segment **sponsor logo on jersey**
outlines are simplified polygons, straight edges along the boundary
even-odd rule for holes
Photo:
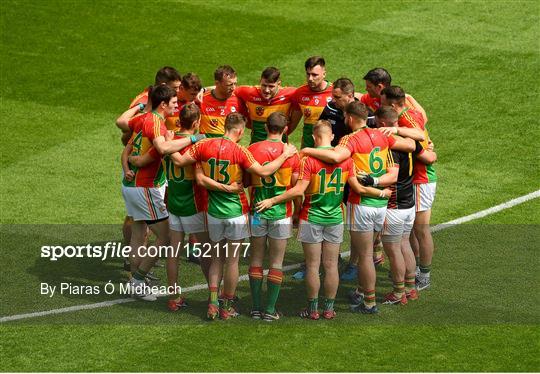
[[[262,116],[264,113],[264,107],[260,106],[257,106],[256,109],[256,113],[258,116]]]
[[[210,107],[206,108],[207,113],[208,112],[212,112],[216,110],[212,107]]]
[[[305,97],[305,96],[301,98],[301,101],[306,102],[308,102],[312,99],[309,97]]]

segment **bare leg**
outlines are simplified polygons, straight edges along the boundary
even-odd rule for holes
[[[322,243],[302,243],[306,265],[306,274],[305,278],[307,295],[308,299],[313,299],[318,298],[319,288],[320,290],[320,284],[319,271],[321,259]]]
[[[338,258],[339,254],[340,244],[331,243],[324,241],[322,244],[322,256],[323,266],[325,271],[324,284],[324,291],[326,299],[335,299],[339,283],[338,264]]]

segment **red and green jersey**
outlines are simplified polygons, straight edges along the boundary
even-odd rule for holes
[[[362,128],[342,138],[338,146],[347,148],[351,153],[356,169],[369,174],[373,177],[379,177],[386,174],[388,168],[393,167],[393,163],[392,154],[389,149],[395,142],[394,138],[386,136],[379,131],[368,128]],[[374,207],[385,207],[389,199],[362,196],[351,190],[348,199],[350,203]]]
[[[267,135],[265,128],[265,124],[269,115],[275,112],[280,112],[289,117],[292,97],[296,89],[292,87],[281,88],[275,96],[268,100],[261,95],[260,86],[240,86],[235,90],[235,94],[244,102],[247,108],[248,116],[252,126],[251,139],[252,144],[266,139]]]
[[[255,160],[249,151],[226,137],[221,138],[211,138],[200,141],[191,147],[188,154],[194,159],[201,163],[205,175],[220,183],[229,185],[235,182],[242,182],[243,178],[243,170],[250,168]],[[208,190],[208,213],[213,217],[223,219],[234,218],[248,213],[249,209],[248,201],[245,192],[235,193],[230,193],[219,191],[214,191]]]
[[[332,84],[326,81],[326,88],[322,91],[313,91],[307,84],[297,88],[292,97],[293,108],[300,109],[303,115],[303,122],[302,147],[314,147],[314,140],[312,136],[313,132],[313,125],[315,125],[328,102],[332,101]]]
[[[209,91],[204,94],[201,102],[199,105],[201,112],[201,120],[199,130],[200,134],[205,134],[209,137],[220,137],[224,135],[225,129],[225,118],[229,113],[238,112],[245,115],[244,103],[234,94],[226,100],[222,100],[218,99],[214,96],[213,91]]]
[[[305,193],[305,197],[299,218],[315,224],[324,225],[334,225],[343,223],[343,205],[342,207],[344,187],[350,175],[355,175],[354,164],[350,158],[338,164],[326,164],[319,160],[312,157],[304,157],[300,163],[300,179],[310,181]]]
[[[185,217],[193,215],[199,212],[206,211],[206,205],[208,197],[206,189],[198,185],[195,181],[195,169],[196,165],[189,165],[184,167],[180,167],[174,164],[170,157],[166,156],[164,159],[166,166],[166,173],[168,184],[167,203],[167,207],[170,212],[175,215]],[[174,138],[179,139],[190,135],[176,132]],[[180,153],[183,154],[189,150],[192,146],[181,149]]]
[[[150,151],[154,160],[149,164],[141,168],[130,165],[131,170],[135,173],[135,178],[131,181],[122,180],[124,185],[130,187],[161,187],[165,182],[165,176],[161,160],[161,155],[157,152],[153,146],[153,139],[166,134],[166,130],[163,117],[155,112],[147,112],[135,116],[127,123],[132,130],[132,136],[129,143],[133,146],[132,155],[143,155]]]
[[[296,155],[286,160],[278,170],[273,175],[266,177],[260,177],[251,173],[251,184],[253,187],[253,191],[251,198],[252,213],[257,202],[283,194],[287,190],[291,188],[291,183],[292,175],[299,172],[299,157]],[[273,161],[283,153],[284,144],[279,140],[265,140],[250,145],[248,149],[255,159],[262,165]],[[292,216],[293,210],[292,201],[279,204],[261,213],[261,217],[270,220],[277,220]]]
[[[370,96],[369,93],[361,94],[360,101],[364,104],[373,112],[375,112],[381,105],[381,101],[380,97],[378,98]],[[406,95],[406,105],[412,108],[414,108],[414,104],[411,100],[411,96],[410,95]]]
[[[426,149],[427,149],[430,138],[422,115],[419,111],[407,107],[398,115],[398,125],[402,127],[414,128],[418,128],[424,131],[424,141],[420,142],[422,149],[415,154],[421,154]],[[436,182],[437,178],[433,165],[426,165],[417,159],[414,161],[413,176],[413,183],[418,184]]]

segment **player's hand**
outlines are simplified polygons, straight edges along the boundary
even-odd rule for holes
[[[388,137],[392,135],[396,135],[398,131],[397,128],[398,127],[381,127],[376,129],[381,132],[386,136]]]
[[[388,188],[386,188],[381,191],[381,197],[386,198],[390,198],[392,194],[392,190]]]
[[[283,153],[287,159],[291,157],[297,153],[297,147],[291,144],[285,144],[283,152]]]
[[[259,213],[264,211],[265,210],[269,209],[273,206],[272,199],[266,199],[261,201],[256,204],[256,211]]]
[[[132,155],[131,154],[128,158],[128,162],[132,165],[136,167],[141,167],[141,162],[142,156]]]
[[[372,177],[367,173],[363,171],[361,171],[356,175],[358,182],[364,186],[368,187],[370,186],[374,186],[374,178]]]
[[[174,132],[170,130],[168,130],[165,134],[165,140],[168,141],[173,140],[174,138]]]
[[[202,134],[195,134],[190,136],[190,139],[193,145],[194,144],[197,142],[206,138],[206,135]]]
[[[124,176],[125,180],[129,182],[133,181],[135,174],[132,170],[129,170],[124,172]]]
[[[310,151],[314,148],[307,147],[302,149],[301,150],[299,155],[301,160],[304,157],[310,156]]]
[[[227,186],[227,192],[234,193],[239,193],[243,191],[244,189],[244,187],[242,183],[240,182],[234,182]]]

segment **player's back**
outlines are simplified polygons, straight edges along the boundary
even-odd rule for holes
[[[253,189],[251,196],[251,203],[253,208],[257,202],[282,194],[291,187],[291,182],[293,174],[299,172],[299,158],[297,154],[285,161],[282,165],[273,175],[266,177],[261,177],[251,173],[251,185]],[[248,149],[256,161],[263,165],[276,159],[283,153],[284,143],[279,140],[264,140],[250,145]],[[287,203],[276,205],[261,214],[262,218],[276,220],[292,216],[292,201]]]
[[[379,177],[386,174],[388,168],[393,166],[392,155],[389,148],[394,142],[393,137],[386,137],[382,132],[369,128],[364,127],[341,139],[339,146],[349,149],[357,171],[361,171],[369,174],[373,177]],[[386,206],[386,199],[361,196],[352,190],[347,201],[356,205],[361,203],[365,205],[377,207]]]
[[[354,174],[354,162],[349,158],[338,164],[328,164],[312,157],[305,157],[301,160],[300,167],[300,178],[304,180],[309,180],[309,184],[305,192],[305,197],[300,215],[300,219],[313,223],[323,225],[335,225],[343,222],[343,210],[342,206],[344,187],[350,175]]]
[[[205,175],[220,183],[230,185],[235,182],[242,182],[244,170],[249,168],[255,161],[251,153],[241,146],[226,137],[221,138],[211,138],[200,141],[193,146],[189,151],[190,156],[200,162]],[[249,208],[247,198],[245,192],[233,193],[208,190],[209,200],[208,213],[216,218],[233,218],[247,213]]]
[[[195,169],[196,165],[191,165],[180,167],[174,164],[168,155],[164,159],[166,175],[168,184],[167,205],[169,211],[175,215],[180,216],[191,216],[201,211],[205,211],[207,207],[207,202],[208,198],[206,189],[196,183],[195,178]],[[174,139],[180,139],[190,134],[183,134],[176,130]],[[182,149],[179,153],[183,154],[188,152],[192,145]]]

